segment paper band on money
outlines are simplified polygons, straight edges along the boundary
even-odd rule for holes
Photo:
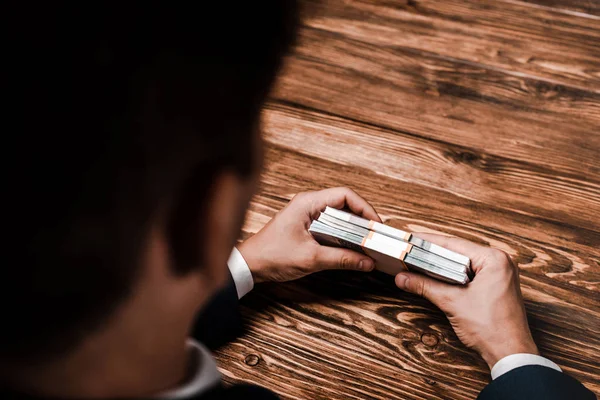
[[[412,243],[414,245],[453,261],[466,266],[470,271],[470,259],[465,256],[414,236],[410,233],[375,221],[365,219],[341,210],[330,207],[326,207],[324,214],[357,226],[383,234],[396,239]]]
[[[369,254],[369,250],[373,250],[377,252],[385,255],[394,259],[399,260],[404,270],[408,270],[409,269],[404,261],[407,255],[410,251],[412,247],[412,244],[406,242],[402,242],[378,233],[371,231],[362,241],[361,245],[367,254]],[[394,273],[401,272],[399,271],[394,271]]]

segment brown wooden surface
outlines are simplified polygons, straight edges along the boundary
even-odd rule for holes
[[[297,192],[342,185],[351,187],[370,201],[388,224],[412,231],[444,232],[494,246],[508,252],[521,267],[522,285],[533,334],[543,354],[600,395],[600,106],[600,1],[568,0],[491,1],[469,0],[339,1],[327,0],[304,22],[299,41],[264,112],[267,162],[260,193],[254,199],[244,230],[244,238],[258,230]],[[425,300],[397,291],[390,276],[329,271],[292,283],[259,286],[241,302],[249,328],[247,334],[217,353],[218,363],[227,383],[249,382],[268,387],[286,399],[440,398],[473,399],[489,380],[489,371],[481,359],[459,342],[442,313]]]

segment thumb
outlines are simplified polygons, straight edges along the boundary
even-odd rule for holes
[[[442,282],[421,274],[406,272],[402,272],[395,276],[395,283],[397,287],[403,290],[420,296],[425,298],[440,308],[444,306],[445,301],[450,298],[457,289],[458,288],[451,284]]]
[[[322,270],[334,269],[355,270],[368,272],[374,269],[374,261],[369,257],[355,251],[346,249],[323,246],[318,247],[316,261]]]

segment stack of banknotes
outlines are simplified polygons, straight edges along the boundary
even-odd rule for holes
[[[473,276],[468,257],[416,237],[409,233],[374,221],[368,220],[344,211],[328,207],[311,224],[309,231],[318,242],[325,245],[349,248],[363,253],[374,259],[377,269],[388,274],[393,275],[406,270],[420,272],[443,281],[460,284],[467,284]]]

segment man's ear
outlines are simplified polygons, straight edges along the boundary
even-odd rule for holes
[[[179,275],[201,271],[209,280],[226,276],[226,261],[238,236],[249,201],[256,183],[254,179],[245,179],[231,171],[226,170],[213,174],[207,173],[206,169],[199,168],[182,186],[181,191],[172,201],[166,227],[173,272]]]
[[[252,182],[248,179],[244,179],[230,171],[224,171],[216,176],[210,188],[201,225],[203,230],[201,235],[203,243],[197,244],[202,247],[203,259],[203,268],[210,278],[222,283],[227,276],[227,268],[226,264],[232,249],[239,237],[247,207],[253,192]]]

